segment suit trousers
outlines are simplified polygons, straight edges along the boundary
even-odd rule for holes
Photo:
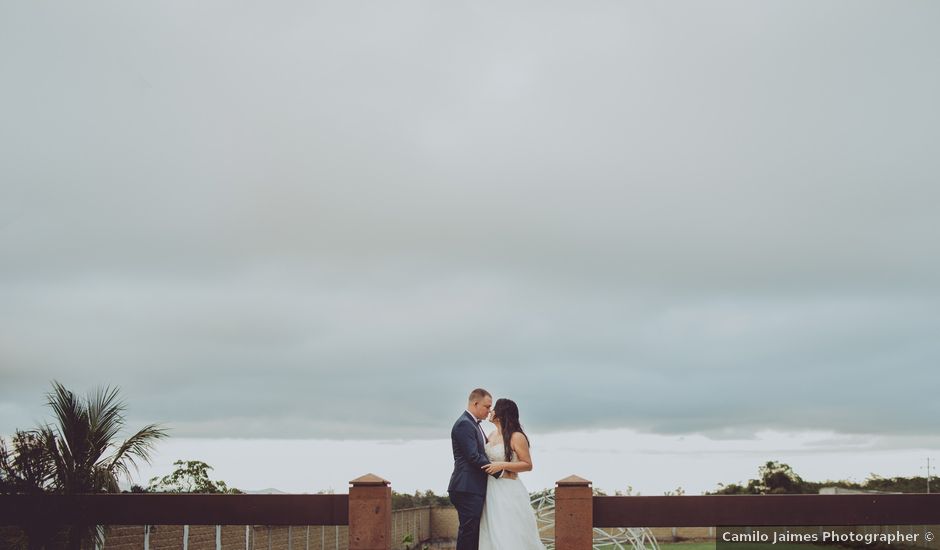
[[[456,550],[478,550],[480,523],[485,499],[485,495],[465,492],[450,492],[449,496],[458,513],[459,523]]]

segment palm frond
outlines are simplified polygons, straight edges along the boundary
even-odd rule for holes
[[[126,478],[130,478],[129,466],[133,466],[137,470],[137,464],[135,458],[149,463],[151,459],[151,453],[157,441],[169,436],[168,430],[155,424],[149,424],[128,438],[121,444],[113,455],[106,460],[109,471],[122,473]]]
[[[91,463],[97,463],[110,447],[124,425],[124,419],[123,412],[126,405],[118,399],[118,388],[100,388],[89,394],[86,400],[88,413],[90,454],[89,459]]]
[[[63,450],[59,445],[59,439],[54,431],[48,424],[37,429],[37,431],[42,442],[44,449],[53,465],[53,486],[55,490],[67,492],[72,476],[70,467],[72,463],[63,456]]]
[[[48,403],[54,412],[57,423],[56,432],[58,444],[62,458],[66,463],[73,465],[77,469],[89,466],[89,434],[88,411],[73,392],[69,391],[57,381],[53,381],[54,391],[48,395]]]

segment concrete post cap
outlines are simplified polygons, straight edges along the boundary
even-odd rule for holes
[[[350,481],[349,483],[354,486],[389,486],[391,482],[375,475],[370,473]]]
[[[590,486],[592,482],[588,480],[575,475],[572,475],[556,482],[557,486],[562,487],[575,487],[577,486],[586,487]]]

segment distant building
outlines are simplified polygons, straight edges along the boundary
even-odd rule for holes
[[[853,489],[838,487],[824,487],[819,489],[818,494],[902,494],[898,492],[892,492],[872,490],[867,490]]]

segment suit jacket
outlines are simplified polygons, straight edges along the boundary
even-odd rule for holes
[[[454,460],[454,469],[449,483],[448,492],[465,492],[485,495],[487,484],[487,475],[481,468],[490,463],[485,452],[485,443],[482,432],[476,421],[466,410],[457,420],[453,426],[451,436]]]

